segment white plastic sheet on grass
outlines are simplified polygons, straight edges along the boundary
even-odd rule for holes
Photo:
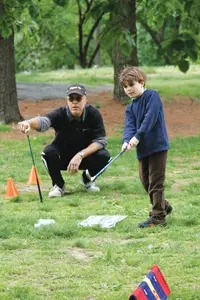
[[[85,227],[91,227],[95,225],[98,225],[103,228],[111,228],[115,226],[117,222],[121,221],[127,217],[128,216],[112,216],[106,215],[108,216],[102,216],[99,215],[95,216],[90,216],[86,219],[78,223],[78,225]]]
[[[34,225],[35,228],[39,228],[39,227],[48,225],[56,223],[55,222],[55,220],[51,219],[39,219],[37,223],[35,224]]]

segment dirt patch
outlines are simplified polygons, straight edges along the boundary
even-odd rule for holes
[[[200,133],[200,103],[193,100],[194,99],[176,96],[175,100],[170,103],[163,99],[162,98],[165,112],[165,118],[167,125],[168,133],[170,138],[181,136],[186,137]],[[99,108],[100,111],[103,117],[108,137],[111,136],[121,136],[124,122],[124,116],[126,105],[118,103],[113,99],[110,91],[99,92],[101,93],[89,94],[88,99],[89,103]],[[64,99],[57,99],[55,100],[47,100],[37,101],[25,100],[19,102],[19,108],[22,115],[25,119],[31,118],[38,115],[43,115],[55,109],[65,105],[66,103]],[[13,125],[14,129],[12,132],[0,132],[0,139],[23,139],[24,135],[14,128],[17,127]],[[43,134],[54,134],[53,129]],[[34,135],[41,134],[34,132]]]
[[[186,179],[180,179],[176,180],[176,181],[172,186],[171,188],[173,192],[177,193],[181,192],[181,189],[186,186],[187,186],[192,183],[196,183],[197,181],[196,179],[195,181],[192,179],[188,179],[188,178]]]
[[[88,262],[92,260],[96,255],[97,257],[97,253],[95,253],[92,251],[84,249],[78,248],[68,248],[69,251],[70,249],[70,255],[74,258],[78,260],[88,261]]]
[[[199,102],[195,102],[192,98],[189,98],[177,96],[175,100],[173,102],[169,103],[167,103],[164,99],[163,101],[165,113],[165,117],[167,125],[167,128],[169,136],[170,137],[184,136],[185,137],[195,135],[200,133],[200,104]]]

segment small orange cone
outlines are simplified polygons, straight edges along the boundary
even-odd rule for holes
[[[16,197],[20,194],[19,193],[16,187],[12,178],[8,178],[8,182],[7,184],[5,197],[7,198],[11,198]]]
[[[36,167],[32,166],[31,171],[29,177],[28,184],[37,184],[36,176],[36,172],[37,174],[38,180],[41,185],[41,180],[40,180],[38,172]]]

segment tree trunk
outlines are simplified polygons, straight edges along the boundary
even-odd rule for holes
[[[21,118],[19,110],[17,98],[16,83],[15,75],[14,58],[14,33],[12,33],[8,39],[4,39],[0,35],[0,122],[3,123],[18,122]]]
[[[100,31],[100,25],[98,25],[95,31],[96,33],[94,40],[95,47],[93,48],[96,48],[97,47],[99,42],[97,41],[99,41]],[[95,57],[95,64],[98,66],[102,65],[101,64],[101,60],[100,47]]]
[[[112,55],[112,59],[114,70],[114,84],[113,97],[118,101],[123,102],[126,98],[124,91],[119,82],[119,75],[122,69],[127,66],[138,66],[138,61],[136,43],[137,39],[136,18],[136,0],[121,0],[120,3],[127,7],[130,13],[128,17],[126,16],[124,20],[125,21],[120,24],[123,24],[123,28],[128,30],[134,40],[135,44],[135,46],[130,46],[127,41],[127,47],[132,47],[132,50],[129,56],[124,55],[120,50],[120,45],[117,38],[115,41]]]

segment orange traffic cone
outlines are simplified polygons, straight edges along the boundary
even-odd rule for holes
[[[28,184],[37,184],[36,175],[37,173],[38,180],[41,185],[41,180],[40,180],[38,172],[36,167],[32,166],[31,171],[29,177]]]
[[[16,187],[12,178],[8,178],[8,182],[7,184],[5,197],[8,198],[16,197],[20,194],[19,193]]]

